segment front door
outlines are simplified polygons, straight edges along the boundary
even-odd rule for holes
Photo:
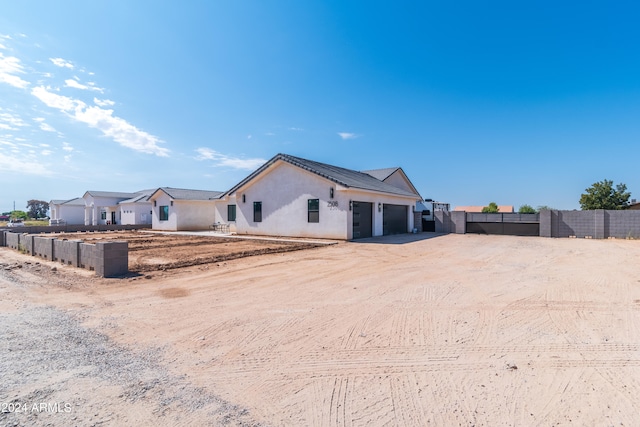
[[[111,212],[111,224],[116,224],[116,212]]]

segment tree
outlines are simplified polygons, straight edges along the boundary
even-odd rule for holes
[[[494,202],[490,202],[488,206],[483,207],[482,212],[483,213],[498,213],[499,211],[498,205]]]
[[[21,219],[26,220],[28,219],[28,215],[26,212],[18,210],[14,210],[16,211],[11,211],[10,214],[11,219]]]
[[[49,205],[46,201],[36,200],[32,199],[27,202],[27,206],[28,214],[31,218],[36,218],[34,219],[42,218],[46,217]]]
[[[532,206],[525,204],[521,206],[520,207],[518,212],[522,214],[533,214],[537,213],[536,208],[535,210]]]
[[[613,186],[613,181],[605,180],[595,183],[590,187],[586,189],[586,193],[582,194],[579,202],[582,210],[593,210],[597,209],[620,210],[627,208],[630,195],[625,184],[621,183],[616,185],[615,190]]]
[[[544,205],[542,205],[537,207],[537,211],[539,212],[543,210],[556,210],[552,207],[551,207]]]

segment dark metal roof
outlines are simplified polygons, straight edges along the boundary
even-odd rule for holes
[[[400,168],[398,167],[391,167],[393,168],[389,168],[361,171],[364,173],[368,174],[381,181],[383,181],[390,176]]]
[[[161,187],[154,191],[153,193],[149,198],[156,194],[158,191],[162,191],[175,200],[209,200],[218,199],[225,193],[218,191],[197,190],[189,189],[182,189],[167,187]]]
[[[354,188],[397,195],[415,197],[420,197],[418,194],[404,190],[383,182],[370,174],[313,161],[285,154],[278,154],[271,159],[238,184],[224,194],[230,194],[247,183],[274,163],[280,160],[301,168],[318,175],[324,178],[349,188]]]
[[[88,191],[84,194],[88,194],[94,197],[101,197],[118,198],[129,199],[137,196],[139,194],[137,193],[118,192],[98,191]]]
[[[58,199],[51,200],[50,204],[55,204],[60,205],[64,204],[69,205],[80,205],[84,206],[86,204],[85,203],[84,199],[80,197],[81,198],[76,198],[64,200]]]

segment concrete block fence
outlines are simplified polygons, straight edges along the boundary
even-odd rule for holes
[[[0,243],[4,246],[50,261],[57,261],[64,264],[87,269],[95,271],[96,275],[102,277],[116,277],[128,273],[128,241],[100,242],[93,244],[85,243],[80,240],[67,240],[6,231],[1,231]]]
[[[435,211],[436,232],[464,234],[467,230],[467,222],[481,222],[493,223],[497,222],[529,224],[539,222],[539,236],[546,237],[566,238],[570,237],[599,239],[614,238],[640,238],[640,210],[604,210],[576,211],[542,210],[538,216],[534,215],[503,214],[468,214],[457,211]],[[506,232],[502,234],[510,234]]]

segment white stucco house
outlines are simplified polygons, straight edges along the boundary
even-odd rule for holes
[[[144,190],[138,195],[132,198],[118,202],[120,219],[120,224],[127,225],[152,224],[152,204],[148,199],[151,193],[151,190]]]
[[[421,196],[400,167],[361,172],[283,154],[278,154],[220,197],[220,202],[215,204],[217,217],[230,224],[231,230],[241,234],[304,237],[338,239],[351,239],[410,232],[414,226],[413,211],[417,200],[421,200]]]
[[[202,230],[209,229],[216,222],[220,222],[220,218],[216,218],[216,204],[220,202],[221,191],[190,190],[167,187],[161,187],[154,191],[147,200],[151,203],[152,215],[152,229],[168,231],[193,230]]]
[[[151,204],[147,199],[153,190],[142,190],[133,193],[119,192],[95,191],[86,191],[82,198],[85,204],[84,211],[84,225],[117,224],[131,225],[142,224],[151,224]]]
[[[51,200],[49,204],[50,214],[50,224],[53,225],[63,224],[76,225],[80,225],[84,224],[85,214],[85,202],[83,198],[74,198],[67,200]]]

